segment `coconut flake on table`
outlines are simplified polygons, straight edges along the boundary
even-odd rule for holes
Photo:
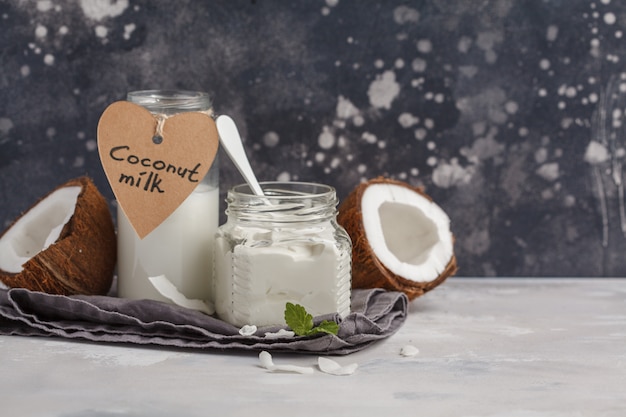
[[[270,353],[266,351],[263,351],[259,353],[260,366],[272,372],[287,372],[305,374],[312,374],[315,370],[311,367],[305,367],[294,365],[289,364],[277,365],[274,364],[272,357]]]
[[[358,363],[353,363],[348,365],[342,366],[337,362],[327,358],[322,357],[318,357],[318,366],[321,371],[328,374],[339,376],[343,376],[350,375],[354,373],[358,367]]]
[[[400,351],[400,355],[406,357],[412,357],[416,356],[419,352],[419,350],[417,347],[410,345],[406,345],[402,347]]]

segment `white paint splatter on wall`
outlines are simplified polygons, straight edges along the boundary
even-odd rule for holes
[[[122,97],[127,88],[164,86],[212,90],[221,109],[238,115],[250,141],[251,158],[261,177],[289,179],[305,178],[335,184],[343,195],[358,181],[382,174],[427,187],[452,214],[465,274],[512,270],[530,274],[554,270],[536,254],[523,251],[545,251],[544,241],[570,256],[575,250],[560,244],[559,236],[584,236],[588,247],[603,246],[605,250],[621,250],[622,178],[621,169],[626,153],[621,137],[625,117],[620,97],[626,93],[626,83],[621,80],[625,6],[618,2],[573,0],[567,5],[549,0],[524,7],[511,0],[482,3],[434,0],[418,5],[398,1],[382,2],[376,10],[332,0],[299,3],[289,8],[268,3],[213,7],[185,0],[177,6],[156,0],[158,7],[144,8],[129,0],[81,0],[74,2],[39,0],[36,4],[10,0],[1,21],[16,37],[3,70],[1,93],[8,97],[25,94],[0,106],[0,147],[1,193],[9,193],[8,167],[32,157],[36,137],[51,155],[42,174],[87,172],[97,163],[93,115],[108,102]],[[30,126],[17,109],[29,107],[33,112]],[[615,97],[609,110],[591,113],[606,106],[609,89]],[[40,97],[43,90],[48,94],[34,106],[22,97]],[[586,271],[598,270],[598,258]],[[597,223],[577,221],[598,216]],[[457,200],[472,209],[456,208]],[[544,212],[553,217],[542,224]],[[537,227],[528,227],[529,217]]]
[[[396,77],[393,71],[388,70],[376,77],[376,80],[371,83],[367,92],[370,104],[376,108],[390,109],[393,101],[397,96],[400,91],[400,86],[396,81]]]
[[[112,18],[121,15],[129,6],[129,0],[80,0],[80,5],[85,16],[96,21],[100,21],[106,18]]]

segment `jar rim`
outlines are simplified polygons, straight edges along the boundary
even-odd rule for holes
[[[127,100],[145,107],[157,107],[161,109],[196,110],[206,110],[211,108],[212,104],[211,96],[207,92],[189,90],[163,89],[151,89],[143,90],[131,91],[127,93]]]
[[[335,197],[336,193],[335,187],[325,184],[311,182],[289,181],[262,181],[259,184],[267,197],[274,199],[283,200],[307,198]],[[247,183],[243,183],[232,187],[229,192],[245,198],[249,197],[256,198],[260,197],[255,194]]]

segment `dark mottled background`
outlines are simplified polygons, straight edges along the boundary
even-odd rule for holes
[[[626,218],[623,193],[624,127],[626,96],[626,3],[616,0],[445,0],[401,1],[311,0],[307,1],[31,0],[0,0],[0,224],[4,227],[41,196],[68,179],[85,174],[92,176],[103,193],[115,204],[97,157],[96,126],[103,109],[133,89],[178,88],[207,91],[213,94],[216,112],[230,114],[238,123],[259,179],[308,180],[334,184],[342,198],[363,179],[384,175],[422,186],[451,216],[461,276],[626,276]],[[229,161],[222,157],[222,190],[242,181]]]

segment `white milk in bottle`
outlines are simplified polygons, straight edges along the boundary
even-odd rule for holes
[[[219,220],[218,162],[216,157],[209,171],[199,184],[177,209],[157,227],[142,239],[139,238],[122,209],[118,206],[118,295],[123,298],[136,299],[151,299],[170,302],[155,289],[148,278],[163,275],[184,295],[188,298],[213,301],[213,243]],[[134,91],[128,94],[128,101],[141,105],[153,113],[168,116],[185,111],[211,112],[211,100],[207,93],[180,91],[154,91]]]

